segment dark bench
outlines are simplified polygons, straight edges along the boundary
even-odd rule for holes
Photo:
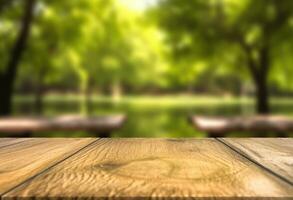
[[[209,137],[224,137],[226,133],[233,132],[255,132],[259,134],[258,136],[263,136],[263,133],[270,132],[276,132],[280,136],[286,136],[286,133],[293,131],[293,119],[288,118],[283,116],[262,116],[240,117],[212,117],[196,116],[192,116],[188,119],[196,129],[205,132],[207,132]]]
[[[126,119],[125,115],[107,116],[89,117],[66,115],[68,116],[51,117],[53,118],[45,117],[16,117],[0,118],[0,132],[5,133],[9,133],[10,136],[31,136],[31,133],[35,132],[58,131],[88,131],[95,134],[98,137],[109,137],[111,132],[120,129],[124,123]]]

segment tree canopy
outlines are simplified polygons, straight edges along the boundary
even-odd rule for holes
[[[293,2],[284,0],[261,0],[257,1],[247,0],[243,1],[223,0],[197,0],[193,1],[183,0],[162,0],[157,11],[161,25],[166,29],[169,34],[169,41],[173,47],[175,57],[180,57],[184,59],[191,58],[191,60],[206,60],[216,68],[231,67],[237,67],[241,72],[244,67],[245,72],[249,75],[256,88],[257,98],[257,106],[258,112],[263,113],[269,112],[268,97],[268,82],[277,81],[276,77],[285,80],[288,72],[288,67],[282,67],[277,63],[282,63],[289,55],[292,51],[292,32]],[[272,72],[279,66],[278,76],[273,75]],[[279,52],[283,50],[287,48],[286,53],[280,56]],[[289,83],[287,87],[293,87]]]
[[[293,89],[293,83],[291,77],[293,73],[292,61],[293,41],[293,2],[286,0],[242,0],[145,0],[141,1],[123,0],[63,0],[0,0],[0,80],[1,86],[0,113],[9,113],[10,103],[14,92],[33,92],[36,97],[36,103],[41,109],[43,93],[50,90],[82,92],[89,100],[92,93],[97,93],[118,95],[124,92],[131,93],[160,92],[195,92],[220,93],[227,92],[238,95],[242,86],[251,83],[255,86],[257,99],[257,108],[260,113],[267,113],[269,109],[268,99],[271,88],[275,88],[279,91],[289,91]]]

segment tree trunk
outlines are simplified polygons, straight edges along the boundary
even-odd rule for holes
[[[35,93],[35,108],[36,114],[41,115],[43,112],[43,87],[41,84],[37,86]]]
[[[35,4],[35,0],[25,0],[24,9],[24,13],[21,21],[21,25],[19,33],[17,37],[14,45],[12,48],[9,59],[7,65],[5,69],[0,75],[1,92],[0,97],[0,115],[7,115],[11,114],[13,89],[18,67],[20,62],[23,51],[24,51],[26,42],[29,35],[30,30],[33,18],[33,13]]]
[[[247,65],[254,83],[254,84],[256,91],[256,110],[258,114],[269,114],[270,112],[269,100],[268,81],[267,81],[270,68],[269,47],[268,43],[265,43],[262,48],[258,49],[258,52],[259,56],[257,59],[253,58],[253,49],[250,47],[242,43],[242,47],[243,46],[247,56]]]
[[[12,90],[11,92],[10,88],[7,83],[7,78],[4,74],[0,74],[0,85],[1,89],[0,96],[0,115],[4,115],[2,116],[9,115],[11,113],[11,109],[12,99],[11,100],[12,94]]]
[[[269,48],[266,44],[260,49],[259,54],[259,58],[258,65],[259,63],[258,71],[256,79],[257,100],[257,112],[260,114],[269,114],[270,110],[269,103],[268,79],[268,77],[270,66],[269,52]]]
[[[258,79],[255,84],[256,84],[256,105],[257,113],[260,114],[269,114],[270,110],[269,105],[269,97],[268,90],[267,79],[266,75],[264,75],[260,74],[258,78]]]
[[[37,73],[37,78],[35,84],[35,108],[36,114],[41,115],[43,112],[43,108],[44,104],[43,99],[44,95],[45,85],[44,80],[48,72],[48,68],[50,68],[46,65],[45,65],[41,67]]]
[[[92,109],[92,94],[91,81],[89,81],[89,82],[86,89],[85,93],[86,109],[86,113],[87,115],[91,115],[93,107]]]

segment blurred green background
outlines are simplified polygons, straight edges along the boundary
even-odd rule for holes
[[[55,116],[66,114],[79,114],[91,116],[123,113],[128,116],[128,121],[120,131],[112,133],[112,137],[206,137],[205,133],[197,132],[187,121],[187,117],[192,114],[215,116],[230,116],[264,114],[293,115],[293,30],[293,1],[287,0],[152,0],[0,0],[0,116],[26,116],[30,115]],[[46,133],[34,133],[34,136],[66,136],[71,137],[92,136],[85,132],[48,132]],[[231,136],[254,136],[254,133],[231,133]],[[267,135],[274,136],[274,132]]]
[[[150,96],[130,96],[124,97],[118,102],[108,97],[94,96],[92,102],[92,109],[90,113],[91,116],[100,115],[119,114],[124,113],[129,117],[122,129],[111,134],[112,137],[207,137],[206,133],[195,130],[187,120],[187,116],[194,114],[210,116],[223,116],[250,115],[254,113],[254,106],[253,99],[249,98],[220,97],[206,96],[172,96],[171,95],[158,97]],[[71,95],[48,95],[44,101],[44,115],[49,116],[54,116],[62,114],[73,114],[78,113],[83,106],[80,102],[81,96]],[[281,114],[293,117],[293,104],[291,98],[272,98],[272,108],[274,114]],[[15,99],[15,113],[24,115],[28,114],[32,115],[35,114],[35,110],[32,97],[24,97],[22,96]],[[90,133],[84,132],[55,132],[36,133],[32,136],[43,137],[89,137],[94,136]],[[226,135],[230,137],[251,137],[255,136],[253,132],[241,133],[236,132]],[[267,135],[269,138],[277,135],[273,132]],[[292,137],[293,133],[288,133],[288,136]]]

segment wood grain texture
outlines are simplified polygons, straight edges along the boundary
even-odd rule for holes
[[[288,180],[293,184],[293,138],[259,138],[233,139],[228,138],[224,139],[220,139],[238,151],[267,168],[273,171]]]
[[[1,138],[0,141],[0,148],[4,148],[4,147],[12,145],[23,142],[30,139],[25,138]]]
[[[245,199],[268,199],[272,198],[293,199],[293,190],[290,185],[259,167],[230,149],[223,144],[213,139],[204,139],[200,140],[190,139],[101,139],[63,162],[13,190],[3,196],[3,200],[14,199],[52,199],[56,198],[69,199],[158,199],[188,199],[192,198],[199,199],[234,199],[238,197]]]
[[[2,194],[26,180],[36,174],[57,162],[67,157],[83,147],[94,141],[96,139],[44,139],[26,139],[25,141],[4,147],[5,148],[0,148],[0,194]],[[6,138],[2,140],[7,141]]]

